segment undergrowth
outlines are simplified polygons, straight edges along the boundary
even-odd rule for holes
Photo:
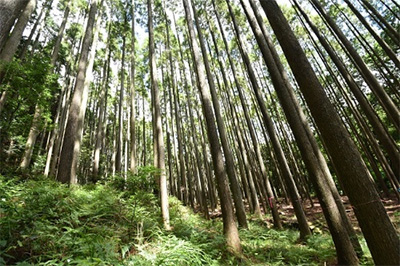
[[[222,233],[222,223],[220,219],[206,220],[181,204],[176,198],[170,197],[170,212],[172,231],[163,231],[158,200],[154,193],[155,183],[151,177],[155,169],[147,168],[140,171],[138,175],[128,175],[127,180],[122,177],[116,177],[112,180],[101,185],[75,186],[69,187],[44,178],[28,179],[0,177],[0,265],[160,265],[318,265],[335,263],[335,251],[330,237],[326,234],[315,234],[304,245],[298,242],[299,233],[294,230],[279,231],[267,228],[264,222],[253,220],[249,221],[249,230],[240,230],[240,236],[244,254],[242,258],[235,257],[227,251]],[[371,262],[368,257],[362,262]]]

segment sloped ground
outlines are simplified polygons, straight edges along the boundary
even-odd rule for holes
[[[308,221],[310,222],[312,228],[322,229],[328,232],[328,228],[325,222],[323,214],[322,209],[317,199],[313,199],[313,208],[309,202],[305,204],[305,209]],[[394,196],[390,198],[385,198],[381,200],[384,205],[387,212],[392,222],[396,228],[398,233],[400,234],[400,204]],[[347,196],[342,196],[342,201],[346,209],[346,212],[352,223],[357,233],[361,233],[361,230],[358,224],[357,219],[355,215],[352,207]],[[288,223],[296,223],[294,211],[292,206],[281,202],[281,214],[286,218]]]
[[[68,187],[47,179],[27,180],[0,176],[0,265],[160,265],[335,265],[335,252],[331,239],[324,228],[324,224],[316,206],[313,210],[314,235],[304,244],[298,242],[299,235],[296,229],[290,228],[280,231],[270,228],[268,215],[262,220],[250,216],[249,230],[239,230],[244,254],[240,259],[227,252],[222,234],[222,223],[221,218],[206,220],[183,205],[176,198],[170,198],[170,211],[172,230],[167,232],[161,228],[160,213],[157,198],[151,193],[135,189],[139,180],[139,185],[146,188],[139,179],[124,185],[118,180],[105,185]],[[288,224],[293,217],[289,206],[282,206],[284,220]],[[362,260],[362,264],[373,264],[367,251],[365,256]],[[392,214],[398,218],[397,211]]]

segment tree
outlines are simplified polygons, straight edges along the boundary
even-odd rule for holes
[[[255,93],[256,99],[261,111],[264,123],[267,129],[273,148],[278,160],[281,171],[285,179],[286,183],[299,225],[300,229],[300,239],[304,240],[311,235],[311,231],[308,225],[302,205],[300,201],[300,197],[295,183],[294,182],[293,177],[286,159],[274,128],[272,120],[266,109],[265,103],[261,95],[261,90],[258,84],[258,82],[247,51],[244,43],[241,37],[241,34],[232,8],[228,0],[227,3],[234,27],[240,50],[248,72],[254,93]]]
[[[29,0],[1,0],[0,3],[0,51],[1,51],[3,47],[9,36],[11,30],[15,22],[18,18],[23,8],[27,5],[28,1]]]
[[[77,184],[77,175],[76,177],[78,160],[80,151],[81,133],[82,128],[78,126],[83,123],[84,116],[82,118],[81,108],[85,109],[86,107],[83,102],[85,91],[84,92],[85,86],[86,73],[90,48],[92,46],[93,36],[93,31],[95,23],[99,0],[95,0],[91,3],[86,30],[81,49],[77,76],[73,95],[71,105],[69,109],[69,114],[62,147],[59,163],[57,178],[60,182],[70,184]]]
[[[396,265],[400,260],[400,242],[396,232],[380,200],[368,171],[356,147],[342,123],[334,108],[327,97],[298,41],[278,5],[274,0],[260,1],[281,46],[318,127],[338,172],[338,176],[353,206],[361,228],[376,264],[385,265],[383,264]]]
[[[135,172],[137,163],[136,148],[136,110],[135,75],[135,39],[136,41],[135,34],[135,0],[132,0],[131,5],[131,13],[132,17],[131,26],[131,60],[130,65],[131,63],[130,80],[130,95],[131,99],[130,106],[131,110],[130,121],[130,138],[131,142],[130,147],[130,171]]]
[[[161,112],[159,94],[156,62],[154,44],[153,19],[153,13],[152,0],[148,0],[148,18],[149,40],[149,58],[151,82],[152,97],[153,109],[154,110],[153,117],[153,126],[154,156],[155,166],[160,169],[160,173],[156,176],[160,191],[161,206],[162,216],[165,230],[170,230],[169,218],[168,201],[167,181],[166,177],[165,168],[165,157],[163,133],[161,116]]]
[[[206,121],[207,131],[210,147],[214,169],[214,173],[217,181],[218,186],[217,187],[220,200],[223,218],[224,232],[228,246],[232,252],[239,254],[242,252],[240,242],[238,230],[234,219],[233,206],[225,170],[222,153],[216,126],[215,115],[213,110],[210,92],[208,90],[207,81],[204,66],[201,60],[201,53],[198,46],[194,30],[193,21],[188,0],[183,0],[184,9],[192,47],[192,51],[194,60],[198,87],[200,93],[203,110]]]
[[[236,214],[240,227],[246,228],[248,227],[247,222],[241,191],[235,171],[235,167],[233,155],[230,147],[228,142],[227,135],[219,104],[213,76],[212,75],[205,45],[204,39],[200,25],[199,20],[196,9],[194,5],[192,5],[195,20],[201,49],[209,87],[212,99],[218,130],[220,137],[223,150],[226,162],[225,162],[227,174],[230,182],[230,186],[235,206]]]
[[[358,67],[362,76],[372,91],[374,92],[382,106],[386,112],[388,117],[392,122],[395,127],[400,131],[400,123],[398,117],[400,117],[400,113],[399,108],[395,105],[393,101],[375,77],[372,72],[365,63],[361,57],[357,52],[353,46],[333,20],[325,11],[322,6],[319,2],[315,0],[311,0],[314,6],[320,14],[325,20],[332,30],[340,40]]]
[[[288,75],[281,62],[277,52],[258,12],[258,8],[253,1],[249,1],[257,18],[252,18],[249,6],[245,10],[248,17],[259,46],[269,70],[274,87],[294,135],[311,180],[314,185],[336,247],[338,259],[341,263],[348,264],[353,264],[358,262],[353,247],[350,242],[351,239],[355,248],[358,253],[361,249],[354,232],[341,202],[340,197],[334,184],[324,157],[320,150],[309,125],[297,99],[292,86],[288,79]],[[243,0],[243,2],[245,8],[247,5]],[[345,228],[349,229],[346,232]],[[351,238],[347,235],[350,234]]]
[[[24,9],[18,19],[17,23],[16,23],[10,36],[5,43],[3,48],[0,54],[0,84],[4,76],[4,62],[11,62],[17,49],[21,39],[24,30],[36,6],[37,0],[29,0],[26,5]],[[7,97],[8,93],[6,89],[2,94],[0,98],[0,115],[4,107]],[[17,7],[21,7],[18,4]]]

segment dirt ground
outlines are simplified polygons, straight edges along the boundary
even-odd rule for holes
[[[313,199],[313,208],[309,201],[304,204],[307,218],[311,225],[312,230],[317,227],[323,230],[328,230],[323,214],[322,209],[317,199]],[[396,198],[386,198],[381,200],[384,205],[387,212],[392,222],[400,234],[400,204]],[[288,205],[281,201],[280,208],[280,212],[283,220],[287,223],[292,224],[290,223],[296,224],[296,219],[292,205]],[[357,232],[361,232],[355,215],[352,207],[347,196],[342,196],[342,201],[346,209],[347,215],[349,216],[352,223],[354,227]]]

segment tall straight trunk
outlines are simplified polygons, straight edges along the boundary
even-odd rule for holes
[[[36,103],[35,108],[34,117],[32,123],[25,146],[25,150],[20,164],[20,168],[23,169],[29,167],[31,160],[34,147],[36,143],[37,136],[39,135],[40,131],[39,131],[42,113],[42,108],[39,103]],[[39,24],[43,24],[41,19],[46,10],[46,16],[51,11],[52,0],[50,0],[45,3],[35,24],[28,38],[27,42],[21,51],[20,58],[22,61],[28,46],[31,41],[36,30]],[[40,99],[40,94],[39,97]]]
[[[210,92],[208,91],[204,65],[202,63],[201,53],[197,43],[192,17],[188,0],[183,0],[183,3],[185,11],[186,20],[192,45],[192,51],[194,59],[197,80],[203,108],[204,115],[206,119],[206,123],[209,142],[214,168],[214,172],[218,185],[217,185],[220,200],[223,219],[224,232],[228,247],[234,253],[239,254],[242,252],[240,243],[239,234],[235,221],[232,200],[230,194],[229,186],[224,165],[223,157],[216,126],[216,122],[213,110]]]
[[[385,0],[380,0],[380,3],[384,6],[389,10],[391,14],[399,20],[400,20],[400,14],[394,10],[393,9],[390,5],[390,4],[385,2]],[[394,1],[396,0],[392,0]]]
[[[332,30],[340,40],[352,58],[359,69],[361,74],[370,88],[374,93],[377,97],[382,106],[387,114],[388,117],[397,129],[400,130],[400,120],[398,119],[400,116],[400,112],[398,108],[375,77],[351,43],[329,15],[325,11],[319,1],[315,0],[310,0],[313,4],[320,14],[325,20]]]
[[[156,167],[160,169],[161,172],[157,175],[160,192],[161,204],[161,209],[164,227],[166,230],[170,230],[169,217],[168,202],[168,198],[167,183],[165,169],[165,158],[164,143],[162,126],[161,113],[159,94],[156,62],[154,44],[153,19],[152,0],[148,0],[148,18],[149,40],[149,62],[150,66],[151,86],[153,97],[154,97],[153,102],[154,113],[153,122],[153,136],[156,150],[154,151],[155,157],[156,155],[155,161],[157,162]]]
[[[27,4],[29,0],[1,0],[0,3],[0,52],[9,37],[9,35],[11,30],[22,11]]]
[[[63,140],[65,132],[66,124],[68,119],[69,111],[69,106],[71,101],[70,97],[72,92],[73,86],[75,82],[75,78],[69,78],[67,84],[64,89],[66,90],[65,95],[62,102],[60,118],[57,134],[54,145],[52,156],[50,159],[50,164],[49,171],[48,175],[55,177],[57,173],[57,169],[59,160],[60,151],[62,147]]]
[[[197,174],[199,179],[200,195],[200,201],[201,199],[200,205],[205,216],[207,220],[208,219],[210,218],[209,215],[207,204],[206,192],[205,185],[206,183],[204,179],[204,175],[203,171],[201,167],[201,156],[199,152],[197,139],[198,139],[197,131],[195,127],[194,116],[194,114],[192,108],[192,102],[190,98],[189,90],[189,86],[185,86],[186,95],[188,111],[188,115],[190,120],[191,130],[191,137],[194,148],[193,147],[194,153],[194,157],[196,158],[197,166]]]
[[[64,11],[63,19],[59,29],[57,37],[52,53],[51,59],[51,63],[54,67],[56,63],[58,58],[62,40],[64,35],[66,26],[69,16],[70,12],[70,8],[71,2],[69,2],[66,7]]]
[[[63,183],[77,183],[76,174],[77,166],[80,149],[80,130],[79,126],[83,121],[84,117],[81,117],[81,107],[83,103],[85,91],[84,92],[87,66],[88,62],[89,51],[92,45],[93,37],[93,32],[98,5],[98,0],[94,0],[91,4],[89,14],[86,30],[81,49],[81,55],[79,61],[77,77],[72,100],[69,110],[69,115],[64,137],[64,140],[61,152],[57,176],[57,180]]]
[[[395,265],[400,262],[400,241],[375,188],[369,173],[355,145],[325,93],[306,56],[277,3],[273,0],[260,1],[281,46],[318,127],[337,170],[338,176],[351,202],[375,263],[382,265],[386,264]]]
[[[399,151],[394,141],[389,134],[386,129],[383,125],[375,111],[349,72],[344,64],[339,58],[333,49],[325,39],[320,33],[318,29],[311,21],[304,11],[301,8],[296,1],[294,3],[320,42],[321,44],[327,52],[339,71],[357,100],[369,121],[377,137],[388,154],[392,162],[400,162],[400,156]],[[394,169],[397,173],[399,168],[398,164],[396,169]],[[394,164],[395,168],[396,168],[396,164]]]
[[[242,157],[244,165],[246,169],[248,179],[249,187],[250,185],[251,196],[254,207],[254,213],[260,218],[262,218],[259,200],[258,199],[258,195],[255,184],[255,177],[251,168],[252,168],[248,154],[246,151],[246,146],[245,146],[239,122],[236,115],[236,113],[233,109],[235,108],[231,105],[229,105],[231,114],[233,118],[233,124],[236,129],[236,135],[239,143],[240,153]],[[229,99],[228,97],[228,101],[231,102]],[[228,96],[229,98],[229,94],[228,92]],[[229,89],[228,87],[227,90]],[[241,177],[244,178],[246,177]]]
[[[75,84],[76,78],[71,72],[74,72],[75,66],[77,66],[80,57],[76,55],[76,59],[72,63],[67,65],[66,73],[67,79],[66,85],[64,86],[65,94],[62,100],[59,125],[56,132],[53,149],[50,153],[51,157],[47,158],[46,167],[48,162],[50,165],[48,171],[48,175],[53,176],[57,176],[57,169],[60,155],[60,151],[63,143],[65,132],[67,121],[68,123],[69,108],[71,100],[71,93],[73,93],[73,88]],[[74,43],[72,44],[73,50],[79,50],[83,42],[84,36],[83,34],[82,37]],[[81,19],[82,20],[86,19],[83,16]],[[53,56],[56,54],[53,50]]]
[[[367,146],[371,145],[373,149],[376,156],[389,180],[396,183],[394,186],[394,191],[398,197],[400,196],[396,189],[400,186],[394,173],[398,173],[398,171],[393,171],[392,168],[395,169],[399,167],[399,166],[395,164],[391,167],[383,153],[382,149],[376,138],[374,134],[370,131],[369,126],[360,112],[359,112],[350,98],[344,90],[340,82],[335,75],[333,71],[327,63],[323,61],[326,67],[334,79],[336,85],[342,93],[342,97],[344,98],[354,117],[353,119],[348,119],[350,127],[354,120],[358,123],[361,133],[366,137],[361,137],[359,142],[363,148],[365,154],[369,153],[362,143],[368,142]],[[336,95],[336,93],[332,92],[336,89],[333,89],[330,81],[329,83],[325,81],[325,84],[328,84],[332,95]],[[321,58],[323,58],[322,52],[320,50],[318,46],[314,44],[316,49]],[[353,130],[355,136],[360,135],[358,130]],[[341,112],[343,112],[347,115],[343,107]],[[398,159],[392,161],[400,161]],[[337,100],[338,103],[341,100]],[[349,110],[349,108],[345,109]]]
[[[166,48],[168,55],[168,60],[167,73],[169,77],[168,90],[168,94],[171,124],[171,129],[173,138],[172,139],[173,143],[172,147],[173,151],[174,164],[176,165],[176,171],[174,177],[171,173],[170,178],[170,190],[171,194],[177,197],[181,194],[178,194],[177,182],[180,175],[180,169],[179,164],[176,147],[176,140],[180,140],[180,133],[175,134],[174,121],[174,117],[177,124],[179,123],[176,111],[174,111],[172,94],[175,90],[176,84],[175,80],[173,62],[172,57],[172,53],[170,47],[170,29],[167,25],[166,30],[166,40],[167,38]],[[168,22],[167,15],[164,11],[164,18],[166,23]],[[170,140],[170,136],[168,136],[168,140]],[[177,136],[177,138],[174,137]],[[171,156],[172,158],[172,153]]]
[[[394,42],[398,44],[400,41],[400,33],[387,21],[386,20],[372,5],[369,1],[363,0],[358,0],[361,1],[366,8],[367,9],[376,17],[377,21],[378,22],[384,26],[383,28],[393,40]],[[393,2],[396,3],[396,1]]]
[[[181,125],[180,104],[178,87],[173,83],[173,95],[175,107],[175,117],[177,129],[178,147],[178,151],[180,170],[180,175],[178,178],[178,198],[183,201],[184,205],[188,203],[186,183],[187,176],[186,173],[186,166],[184,154],[183,140],[184,140],[183,128]],[[183,48],[182,50],[179,34],[176,35],[179,48],[180,56],[180,61],[181,65],[179,68],[181,76],[184,80],[184,86],[186,87],[188,86],[186,77],[183,73],[184,61]],[[172,56],[170,52],[169,56],[170,68],[173,77],[174,75],[174,69],[172,66]],[[174,25],[176,25],[175,16],[173,16],[174,21]]]
[[[19,17],[17,22],[13,29],[13,30],[10,36],[5,44],[3,49],[1,53],[0,54],[0,60],[7,62],[11,61],[14,55],[17,50],[19,44],[22,37],[23,32],[31,16],[31,15],[35,9],[37,2],[37,0],[29,0],[29,2],[28,3]],[[2,68],[0,64],[0,71],[2,71]]]
[[[304,240],[311,235],[311,231],[308,225],[307,221],[294,180],[280,143],[274,129],[273,123],[266,109],[265,103],[261,95],[261,90],[259,87],[256,76],[254,71],[244,43],[241,36],[232,8],[228,0],[227,3],[238,41],[238,45],[245,63],[256,98],[262,114],[264,124],[266,127],[276,155],[279,163],[279,166],[287,185],[289,193],[299,225],[300,233],[300,239]]]
[[[192,5],[193,12],[200,44],[201,49],[208,82],[212,98],[212,101],[216,118],[218,130],[221,140],[222,147],[224,152],[226,169],[229,180],[235,207],[237,219],[240,227],[248,228],[246,215],[242,197],[242,195],[237,176],[235,170],[235,165],[233,155],[229,145],[227,137],[226,130],[222,117],[217,94],[213,75],[212,75],[208,59],[207,51],[205,46],[204,39],[197,14],[197,12],[194,5]]]
[[[367,157],[368,151],[367,146],[371,145],[377,158],[381,165],[386,175],[393,185],[396,196],[400,199],[400,196],[396,189],[400,186],[388,162],[383,154],[382,150],[378,142],[373,134],[370,130],[363,116],[357,109],[352,101],[345,91],[343,87],[340,82],[335,75],[334,72],[327,63],[328,62],[323,61],[326,68],[329,72],[342,95],[340,99],[336,90],[332,87],[331,82],[327,82],[325,77],[325,84],[329,88],[330,94],[335,96],[338,107],[338,111],[342,113],[341,117],[345,117],[348,119],[345,123],[349,125],[351,129],[362,149]],[[314,41],[314,46],[321,58],[325,58],[322,54],[321,50]],[[346,108],[340,108],[341,105],[340,102],[343,98],[346,102],[348,107]],[[346,112],[346,110],[352,113],[354,118],[352,120]],[[317,64],[319,67],[319,72],[322,73],[322,67]],[[360,129],[356,129],[355,123],[357,123]],[[376,163],[374,158],[372,163],[370,160],[370,164]],[[392,182],[397,182],[396,185]],[[318,61],[314,58],[315,62]]]
[[[23,32],[37,4],[37,0],[29,0],[29,1],[24,8],[18,19],[17,23],[16,23],[10,36],[5,43],[3,49],[0,54],[0,82],[1,84],[5,74],[4,70],[4,66],[1,61],[7,62],[11,62],[17,49],[19,44],[22,37]],[[8,91],[6,90],[1,94],[0,101],[0,114],[1,114],[8,96]]]
[[[177,192],[177,188],[176,183],[177,179],[176,177],[180,175],[179,170],[179,166],[177,158],[178,158],[177,154],[175,132],[174,121],[174,115],[175,115],[173,106],[172,93],[174,86],[171,85],[171,83],[175,83],[175,77],[173,77],[167,68],[168,75],[173,82],[169,82],[168,97],[170,115],[171,115],[170,119],[171,123],[171,132],[168,132],[167,140],[170,142],[172,138],[172,145],[170,144],[170,146],[166,148],[169,149],[169,153],[171,153],[169,160],[171,161],[170,178],[169,184],[170,188],[170,192],[173,196],[177,197],[178,193]],[[169,30],[167,30],[167,37],[169,34]],[[175,172],[172,171],[175,166]],[[172,137],[171,139],[171,135],[175,137]]]
[[[247,177],[242,174],[242,179],[248,179],[248,183],[250,187],[251,200],[248,204],[253,205],[253,211],[257,216],[261,217],[261,212],[256,190],[255,187],[253,177],[251,173],[249,161],[246,152],[240,152]],[[224,66],[221,60],[220,52],[217,43],[214,32],[210,24],[209,18],[206,16],[209,31],[211,35],[219,66],[221,71],[226,92],[229,99],[229,92],[230,88]],[[241,151],[244,151],[244,146],[240,130],[238,130],[239,125],[233,112],[231,104],[227,103],[232,117],[233,117],[233,125],[232,127],[236,129],[236,135],[239,141],[239,147]]]
[[[122,43],[122,51],[121,70],[120,68],[121,74],[121,80],[119,96],[118,120],[117,144],[116,163],[116,172],[118,173],[122,171],[122,163],[123,157],[122,159],[123,141],[123,119],[124,101],[125,79],[125,65],[126,43],[126,38],[124,34],[123,32]]]
[[[61,114],[62,116],[62,108],[66,106],[64,104],[66,101],[66,89],[67,88],[63,87],[60,92],[60,95],[58,101],[57,109],[54,121],[54,124],[58,126],[53,128],[52,132],[49,134],[51,135],[47,145],[47,151],[46,162],[43,175],[47,176],[49,175],[51,159],[52,159],[54,149],[54,145],[57,137],[59,133]]]
[[[103,80],[101,88],[100,96],[100,100],[99,115],[98,124],[96,132],[96,138],[94,151],[92,179],[93,183],[97,181],[100,168],[101,155],[100,157],[106,126],[107,100],[108,90],[108,84],[110,68],[111,56],[111,50],[110,41],[108,41],[106,50],[108,50],[108,54],[107,59],[104,63],[103,70]],[[111,27],[111,23],[108,30],[110,34]],[[111,38],[108,39],[111,40]]]
[[[32,45],[32,53],[34,52],[34,48],[33,50],[34,45],[32,42],[33,37],[36,32],[38,37],[40,34],[41,29],[45,20],[45,17],[43,20],[43,14],[46,18],[48,16],[52,8],[52,6],[53,0],[46,0],[42,5],[42,7],[38,17],[35,22],[28,38],[22,48],[19,54],[19,57],[21,60],[24,59],[25,55],[29,45]],[[39,31],[38,29],[39,26]]]
[[[131,13],[132,17],[131,26],[131,32],[132,36],[131,43],[131,56],[130,87],[130,95],[131,99],[130,106],[131,111],[130,120],[130,171],[135,173],[137,164],[136,151],[136,104],[135,81],[135,25],[135,0],[132,0],[131,5]]]
[[[211,164],[208,156],[208,152],[206,144],[207,140],[206,139],[206,134],[205,130],[204,123],[200,123],[200,127],[201,129],[199,133],[200,133],[200,143],[202,148],[202,152],[205,171],[206,173],[208,190],[209,200],[210,198],[211,211],[214,212],[217,207],[218,203],[218,201],[216,189],[214,180],[212,176]],[[199,111],[196,107],[195,109],[196,117],[200,117]]]
[[[142,129],[143,147],[143,166],[147,165],[146,164],[146,153],[147,149],[146,136],[146,128],[145,113],[144,98],[145,98],[143,94],[142,101],[142,117],[143,115],[142,124]]]
[[[69,17],[69,12],[70,10],[68,5],[65,10],[61,26],[60,26],[55,44],[53,50],[51,57],[51,65],[54,67],[56,64],[59,55],[59,51],[61,46],[61,42],[63,38],[68,17]],[[54,145],[59,132],[59,130],[55,127],[52,131],[51,136],[48,147],[46,163],[44,173],[45,176],[49,175],[51,160],[53,156],[54,149]],[[62,110],[62,105],[66,91],[65,89],[62,89],[60,95],[55,124],[58,124],[61,116]]]
[[[233,61],[228,49],[228,43],[225,36],[217,10],[215,6],[215,2],[213,0],[214,10],[217,20],[222,37],[232,73],[236,87],[244,113],[246,123],[250,132],[251,139],[254,147],[258,164],[263,177],[263,178],[267,180],[266,185],[266,191],[268,199],[270,203],[269,205],[272,213],[275,227],[281,229],[282,225],[277,208],[276,203],[270,183],[268,176],[267,171],[261,152],[260,146],[254,129],[250,119],[247,103],[245,99],[242,91],[243,89],[240,84],[238,80],[238,75]],[[266,212],[266,208],[264,211]]]
[[[371,26],[366,20],[363,15],[359,12],[349,0],[344,0],[349,7],[352,11],[357,17],[364,26],[374,38],[377,42],[382,48],[388,56],[393,62],[397,68],[400,68],[400,62],[398,57],[389,46],[378,34]]]
[[[41,109],[38,104],[36,104],[34,116],[32,121],[32,125],[29,132],[26,144],[25,145],[25,150],[20,164],[20,168],[22,169],[26,169],[30,164],[32,156],[37,137],[39,134],[40,130],[39,130],[41,114]]]

